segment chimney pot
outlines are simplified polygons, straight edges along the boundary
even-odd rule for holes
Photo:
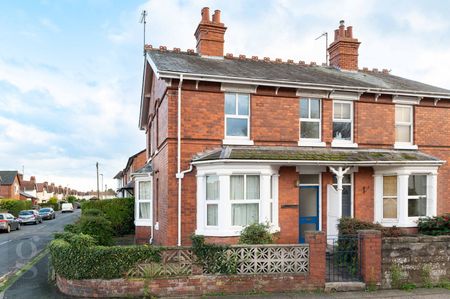
[[[209,7],[204,7],[201,11],[202,21],[200,22],[205,23],[210,22],[210,16]]]
[[[347,37],[352,38],[353,38],[352,26],[348,26],[346,31],[347,33]]]
[[[221,11],[219,10],[215,10],[214,15],[213,13],[212,19],[213,23],[220,24],[221,22],[220,18],[221,16]]]

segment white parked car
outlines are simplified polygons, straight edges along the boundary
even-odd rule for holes
[[[61,208],[61,212],[63,213],[68,212],[72,212],[74,211],[73,204],[71,203],[63,203]]]

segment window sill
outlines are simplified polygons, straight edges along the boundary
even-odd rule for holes
[[[254,145],[254,144],[253,140],[241,139],[223,139],[223,144],[226,145]]]
[[[241,232],[242,231],[244,227],[233,227],[226,229],[222,229],[218,227],[208,227],[204,228],[196,229],[195,234],[200,235],[202,235],[208,237],[236,237],[240,236]],[[271,233],[275,233],[280,231],[280,227],[278,226],[271,226],[269,230]]]
[[[343,148],[357,148],[358,146],[358,144],[356,143],[341,141],[333,140],[331,144],[332,147]]]
[[[135,226],[147,226],[151,227],[152,225],[152,220],[150,219],[136,219],[134,222]]]
[[[315,141],[300,140],[299,142],[298,140],[298,146],[307,147],[325,147],[326,145],[326,143],[325,142]]]
[[[407,144],[399,143],[395,143],[394,145],[394,149],[398,149],[413,150],[417,150],[418,148],[418,146],[417,145]]]

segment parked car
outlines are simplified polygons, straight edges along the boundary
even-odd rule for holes
[[[43,221],[41,216],[40,216],[38,211],[32,210],[24,210],[19,213],[19,218],[18,216],[19,221],[23,224],[33,223],[34,224],[42,223]]]
[[[8,233],[12,231],[10,230],[20,230],[20,221],[11,214],[7,213],[0,213],[0,230],[4,231]]]
[[[63,203],[61,208],[61,212],[63,213],[68,212],[74,212],[74,208],[72,203]]]
[[[53,208],[45,207],[46,208],[41,208],[39,211],[39,215],[43,218],[41,219],[48,220],[55,219],[56,217],[55,210],[54,212]]]

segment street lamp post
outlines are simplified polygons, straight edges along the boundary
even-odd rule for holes
[[[103,189],[104,185],[103,187],[103,174],[100,174],[101,178],[101,190],[102,188],[101,193],[102,193],[101,197],[103,198],[104,194],[104,190]]]

